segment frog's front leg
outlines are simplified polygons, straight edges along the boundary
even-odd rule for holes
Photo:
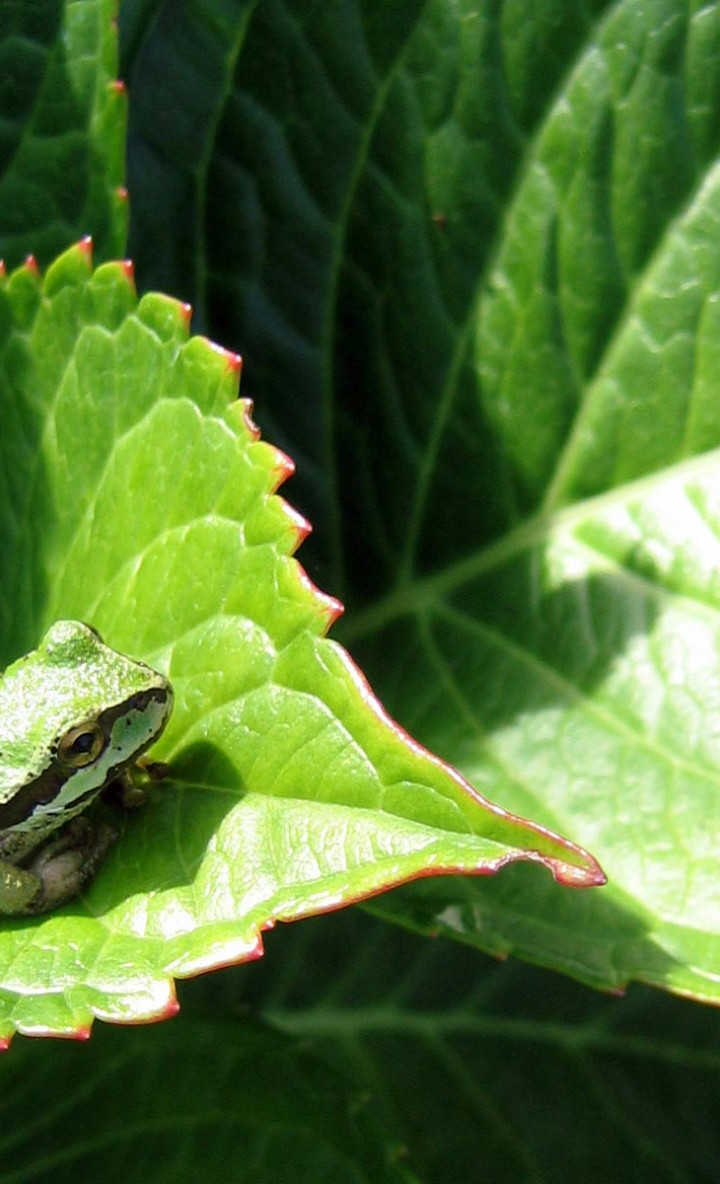
[[[95,826],[82,816],[70,821],[59,834],[34,849],[31,855],[23,860],[23,866],[18,866],[5,857],[0,843],[0,915],[35,915],[55,909],[77,895],[93,878],[105,854],[117,837],[117,831],[106,825]]]

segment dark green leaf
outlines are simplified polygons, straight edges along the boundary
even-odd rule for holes
[[[189,1018],[182,1031],[167,1025],[132,1034],[104,1030],[88,1046],[24,1044],[0,1064],[5,1113],[2,1141],[5,1179],[11,1184],[30,1179],[61,1184],[81,1178],[122,1179],[151,1177],[159,1183],[201,1179],[216,1184],[229,1180],[276,1184],[285,1179],[302,1184],[412,1184],[413,1177],[402,1166],[402,1154],[370,1116],[367,1093],[321,1063],[312,1053],[259,1026],[229,1020],[221,1024]],[[92,1122],[77,1118],[85,1110]]]
[[[207,0],[206,46],[195,54],[197,11],[184,7],[168,35],[169,5],[155,4],[156,24],[126,50],[136,100],[130,118],[139,274],[193,300],[210,332],[247,355],[246,389],[257,398],[260,419],[300,463],[296,498],[317,525],[308,559],[348,604],[340,631],[399,720],[495,800],[569,834],[595,852],[611,878],[605,893],[570,898],[519,869],[491,884],[427,883],[379,905],[407,923],[451,932],[486,949],[515,950],[614,987],[636,977],[717,1000],[720,977],[718,734],[720,403],[718,399],[720,8],[665,0],[647,4],[467,0],[459,5],[290,0],[232,8]],[[182,48],[202,73],[185,108],[203,129],[189,155],[176,135],[150,118]],[[174,227],[173,250],[158,249],[167,218]]]
[[[117,77],[117,32],[113,22],[116,0],[2,0],[0,7],[0,259],[13,268],[29,253],[43,265],[81,236],[92,234],[97,258],[112,258],[125,252],[127,197],[123,187],[126,108],[126,94]]]
[[[435,943],[378,924],[354,910],[273,934],[263,964],[231,972],[214,987],[211,1006],[227,1008],[240,991],[244,1002],[261,1007],[270,1020],[367,1088],[375,1114],[407,1148],[408,1162],[425,1184],[515,1184],[520,1180],[542,1184],[575,1179],[602,1184],[610,1179],[626,1184],[714,1181],[720,1148],[718,1013],[648,989],[633,987],[625,998],[599,995],[555,975],[511,961],[499,964],[440,938]],[[189,1011],[210,1003],[210,982],[187,987],[184,1001]]]

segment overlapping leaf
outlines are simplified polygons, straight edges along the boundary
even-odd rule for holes
[[[388,917],[498,951],[514,949],[606,986],[638,976],[702,997],[717,998],[716,797],[716,458],[691,459],[718,444],[716,377],[719,4],[674,0],[465,2],[264,0],[263,4],[124,0],[120,11],[133,133],[130,171],[140,283],[192,300],[205,331],[246,354],[245,390],[256,397],[259,422],[300,462],[292,495],[318,527],[304,556],[349,603],[347,634],[397,717],[499,799],[593,844],[613,876],[603,893],[566,893],[531,867],[513,866],[494,878],[433,878],[374,901]],[[278,931],[264,963],[250,967],[242,1001],[347,1062],[427,1182],[581,1173],[587,1179],[712,1178],[717,1158],[715,1014],[635,987],[625,1001],[599,998],[517,963],[485,974],[458,942],[405,944],[397,929],[364,943],[347,910],[333,919]],[[269,1035],[244,1062],[231,1051],[235,995],[217,974],[191,985],[212,1017],[196,1041],[168,1029],[113,1032],[123,1052],[100,1049],[115,1081],[148,1084],[136,1107],[119,1102],[86,1050],[26,1043],[2,1061],[4,1097],[13,1104],[2,1147],[7,1172],[74,1180],[77,1160],[121,1176],[136,1154],[141,1174],[191,1171],[201,1138],[204,1175],[221,1180],[240,1163],[259,1180],[273,1170],[273,1119],[302,1094],[292,1074],[262,1116],[261,1150],[237,1109],[252,1108],[258,1069],[285,1075]],[[16,947],[17,987],[27,990],[23,968],[41,961],[58,992],[55,1017],[45,997],[37,1029],[89,1014],[99,997],[77,989],[70,946],[61,958],[40,939]],[[167,826],[164,791],[122,839],[135,885],[156,873],[154,838],[170,849],[186,831],[192,789]],[[16,650],[32,643],[48,590],[30,546],[15,578],[20,597]],[[90,977],[108,982],[129,948],[115,937],[96,947]],[[32,406],[9,425],[23,465],[38,434]],[[53,517],[53,498],[38,468],[33,497]],[[52,2],[19,10],[89,12],[95,5]],[[168,996],[149,975],[148,1010],[163,1008]],[[57,1082],[78,1070],[84,1082],[58,1100]],[[294,1162],[319,1179],[325,1156]],[[101,228],[72,221],[71,239]],[[69,161],[61,180],[78,192]],[[250,1087],[238,1103],[236,1072]]]
[[[259,1024],[231,1022],[223,1026],[222,1046],[215,1043],[219,1028],[207,1017],[186,1023],[181,1041],[168,1025],[142,1030],[142,1046],[128,1047],[132,1033],[103,1029],[88,1047],[30,1042],[15,1047],[2,1064],[5,1083],[5,1148],[13,1155],[7,1178],[56,1179],[64,1184],[81,1176],[120,1179],[130,1176],[187,1179],[193,1175],[217,1182],[234,1174],[263,1183],[283,1178],[289,1170],[298,1184],[327,1180],[342,1184],[413,1184],[400,1145],[369,1114],[368,1097],[342,1074],[331,1071],[319,1058]],[[64,1084],[47,1105],[37,1107],[51,1080]],[[83,1123],[73,1120],[80,1109],[93,1110]]]
[[[212,136],[212,153],[183,154],[179,139],[150,119],[158,93],[169,93],[174,60],[193,56],[194,18],[187,14],[168,39],[161,19],[127,63],[135,88],[129,174],[137,176],[137,240],[144,273],[197,301],[212,330],[260,360],[248,379],[272,431],[303,463],[298,495],[319,525],[316,547],[350,609],[342,633],[402,722],[494,798],[581,838],[610,870],[611,887],[593,898],[563,895],[515,870],[492,884],[427,883],[377,903],[386,915],[435,931],[438,926],[489,949],[520,951],[612,987],[638,977],[706,998],[718,998],[720,935],[713,853],[720,837],[717,803],[718,591],[716,586],[718,457],[717,336],[719,293],[720,9],[717,4],[606,2],[420,4],[411,0],[383,7],[355,0],[320,6],[289,0],[234,15],[209,1],[207,65],[186,108]],[[163,217],[177,227],[178,233],[175,253],[156,250]],[[182,184],[185,202],[159,197],[158,176],[171,194]]]
[[[407,1163],[426,1184],[488,1178],[506,1184],[531,1177],[543,1183],[576,1178],[600,1184],[610,1176],[626,1184],[645,1179],[711,1180],[720,1149],[720,1052],[717,1046],[717,1011],[637,985],[623,998],[588,991],[568,979],[509,960],[499,963],[446,940],[430,941],[377,922],[357,910],[297,926],[271,937],[263,964],[228,972],[225,981],[199,980],[187,986],[183,1015],[219,1005],[224,1012],[236,996],[263,1009],[267,1019],[365,1084],[378,1114],[390,1118],[408,1153]]]
[[[117,77],[117,31],[114,21],[116,0],[35,0],[29,3],[4,3],[0,12],[0,76],[3,82],[0,103],[0,256],[10,268],[19,264],[26,254],[32,254],[44,265],[81,236],[92,233],[98,258],[113,258],[124,250],[127,219],[127,196],[123,187],[126,94]]]

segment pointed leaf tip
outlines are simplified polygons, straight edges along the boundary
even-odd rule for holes
[[[300,563],[297,563],[298,578],[301,584],[315,603],[317,613],[323,620],[322,630],[324,635],[338,619],[344,614],[345,610],[343,603],[331,595],[324,592],[314,583]]]
[[[274,481],[270,492],[275,493],[294,473],[296,467],[294,461],[281,450],[271,445],[274,453],[273,475]]]
[[[579,857],[585,860],[585,866],[581,867],[560,861],[556,861],[552,870],[554,877],[558,883],[570,887],[604,887],[607,883],[607,877],[597,861],[591,854],[581,847],[574,845]]]
[[[288,503],[283,500],[283,508],[292,525],[292,529],[295,537],[289,553],[294,554],[297,550],[312,532],[312,526],[304,516],[297,511]]]
[[[245,429],[253,440],[259,440],[261,435],[260,429],[253,420],[252,415],[254,404],[252,399],[245,397],[241,397],[239,401],[241,408],[241,413]]]
[[[242,357],[236,352],[226,348],[209,338],[203,338],[209,348],[225,360],[226,369],[235,373],[239,376],[242,369]],[[183,306],[189,311],[189,315],[192,316],[192,306],[188,304]],[[252,408],[252,403],[249,399],[248,401]]]
[[[455,768],[427,749],[406,731],[388,712],[376,695],[365,675],[342,645],[331,642],[366,706],[389,733],[393,734],[408,753],[427,767],[434,767],[444,782],[444,791],[452,799],[458,800],[479,813],[474,823],[479,829],[476,833],[508,848],[496,858],[484,856],[475,868],[448,863],[420,870],[417,877],[459,871],[481,874],[498,871],[509,863],[523,860],[541,863],[548,868],[557,882],[571,887],[598,887],[606,883],[606,877],[595,858],[579,845],[544,826],[513,813],[486,798]]]
[[[326,631],[345,613],[345,605],[338,599],[328,594],[322,594],[325,602],[323,610],[327,620]]]

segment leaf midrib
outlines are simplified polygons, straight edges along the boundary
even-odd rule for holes
[[[595,1051],[619,1053],[636,1059],[720,1072],[720,1050],[692,1049],[646,1037],[615,1033],[593,1023],[571,1026],[555,1022],[501,1017],[463,1007],[453,1010],[410,1010],[389,1006],[363,1008],[323,1007],[304,1010],[274,1007],[263,1013],[267,1022],[296,1037],[331,1037],[335,1039],[366,1034],[389,1032],[403,1034],[434,1041],[441,1037],[467,1035],[518,1042],[525,1047],[540,1044],[564,1048],[573,1054]]]
[[[352,646],[372,636],[389,624],[436,606],[445,597],[456,593],[460,588],[509,562],[522,552],[558,540],[562,531],[571,534],[576,527],[615,507],[641,501],[643,494],[671,480],[713,474],[720,464],[720,448],[708,452],[638,479],[552,514],[540,513],[528,519],[494,543],[438,570],[431,575],[413,578],[399,583],[388,593],[355,615],[353,620],[339,622],[335,627],[337,638],[345,645]],[[672,598],[674,604],[690,604],[694,612],[708,612],[717,623],[717,608],[700,597],[664,588],[647,577],[623,567],[612,557],[573,536],[572,545],[586,550],[626,582],[651,594],[658,599]]]

